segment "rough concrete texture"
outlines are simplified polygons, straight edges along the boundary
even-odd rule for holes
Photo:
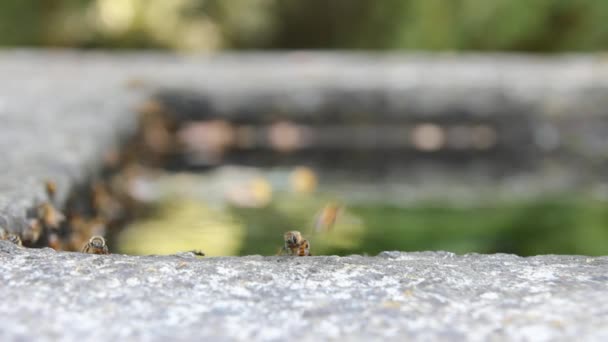
[[[263,257],[259,256],[197,259],[190,255],[137,257],[120,255],[100,256],[39,250],[25,250],[0,240],[0,278],[3,284],[0,293],[0,337],[3,341],[39,339],[84,340],[295,340],[299,341],[328,340],[455,340],[460,341],[515,340],[530,341],[569,340],[606,341],[608,333],[608,257],[591,258],[580,256],[543,256],[524,258],[511,255],[458,255],[442,252],[400,253],[385,252],[376,257]]]

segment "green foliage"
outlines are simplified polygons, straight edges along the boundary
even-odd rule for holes
[[[198,49],[234,48],[239,49],[257,48],[391,49],[440,50],[486,50],[552,52],[576,50],[602,50],[608,47],[608,1],[602,0],[316,0],[146,0],[122,0],[118,1],[96,0],[3,0],[0,4],[0,45],[32,45],[92,47]],[[107,23],[108,15],[116,15],[119,20],[124,20],[124,13],[130,13],[128,25],[119,29]]]
[[[608,29],[605,24],[608,17],[608,2],[600,0],[449,0],[332,1],[330,6],[324,1],[301,1],[293,0],[281,2],[286,10],[280,11],[281,24],[277,45],[291,47],[330,47],[376,49],[467,50],[503,50],[548,51],[605,49],[608,43]]]
[[[41,43],[41,35],[43,24],[43,18],[44,12],[39,4],[33,1],[11,0],[4,0],[0,5],[0,44],[5,45],[32,45]],[[23,20],[27,17],[27,21]]]

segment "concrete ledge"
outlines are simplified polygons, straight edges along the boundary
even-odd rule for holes
[[[3,285],[0,294],[0,335],[3,341],[32,339],[93,340],[135,339],[144,340],[228,340],[276,340],[295,339],[306,341],[329,339],[354,340],[535,340],[606,340],[608,335],[608,257],[590,258],[579,256],[543,256],[524,258],[511,255],[458,255],[442,252],[402,253],[385,252],[376,257],[269,257],[213,258],[197,259],[187,254],[164,257],[100,256],[55,252],[49,249],[27,251],[0,240],[0,278]]]

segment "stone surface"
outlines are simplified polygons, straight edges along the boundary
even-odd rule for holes
[[[99,256],[41,250],[28,250],[0,241],[0,339],[4,341],[38,338],[42,340],[276,340],[311,341],[325,339],[356,340],[453,340],[457,341],[518,340],[536,341],[563,340],[605,341],[608,337],[608,257],[558,256],[519,257],[511,255],[458,255],[442,252],[401,253],[385,252],[376,257],[349,256],[287,257],[195,258],[191,255],[134,257],[119,255]]]

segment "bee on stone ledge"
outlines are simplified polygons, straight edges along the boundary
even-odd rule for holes
[[[82,253],[93,254],[109,254],[109,250],[107,246],[104,238],[100,236],[94,236],[90,238],[90,240],[83,247],[81,251]]]
[[[308,240],[304,239],[299,231],[289,231],[284,234],[284,247],[280,250],[279,255],[283,255],[285,254],[295,256],[311,256],[310,249],[310,244]]]

